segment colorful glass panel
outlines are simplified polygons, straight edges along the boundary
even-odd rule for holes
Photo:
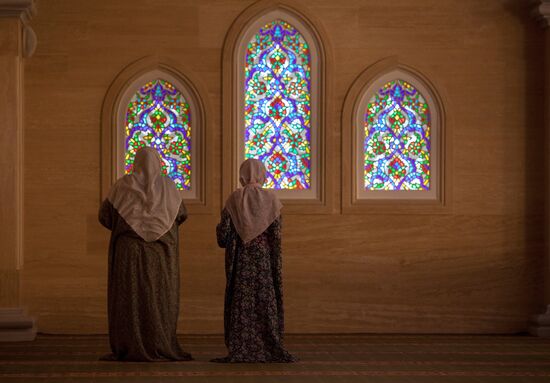
[[[125,165],[125,174],[131,173],[136,152],[140,147],[149,146],[157,149],[162,159],[162,173],[173,180],[179,190],[191,190],[191,118],[189,105],[182,94],[170,82],[158,79],[147,83],[138,90],[130,100],[126,114]]]
[[[248,43],[245,60],[244,109],[245,131],[244,135],[245,147],[245,157],[259,159],[265,164],[267,171],[267,180],[263,187],[275,189],[309,189],[311,184],[311,62],[309,46],[301,34],[292,26],[284,21],[278,20],[266,24]]]
[[[364,145],[364,190],[430,190],[430,133],[431,125],[428,104],[418,90],[406,81],[400,80],[395,80],[386,83],[369,101],[366,110],[364,125],[365,136]]]

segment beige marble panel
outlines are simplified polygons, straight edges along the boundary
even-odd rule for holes
[[[287,325],[289,332],[398,332],[511,333],[526,330],[528,316],[542,309],[544,247],[547,236],[544,217],[546,174],[541,169],[545,147],[541,134],[543,102],[543,64],[539,53],[545,48],[544,35],[519,1],[448,0],[395,0],[390,3],[371,0],[295,0],[324,28],[333,58],[326,127],[332,140],[329,168],[332,207],[323,214],[284,215],[284,273]],[[21,274],[24,301],[44,332],[97,333],[106,332],[107,232],[96,221],[100,180],[100,118],[102,101],[111,82],[123,68],[145,55],[165,55],[193,71],[208,91],[204,96],[211,109],[211,155],[206,159],[212,167],[209,192],[216,207],[209,214],[192,215],[182,228],[181,271],[182,278],[180,332],[193,333],[222,332],[224,276],[223,251],[216,246],[214,235],[222,194],[222,42],[236,17],[254,2],[248,0],[154,1],[146,0],[42,1],[33,25],[40,41],[34,57],[25,64],[25,268]],[[442,214],[396,214],[390,209],[351,215],[341,215],[342,168],[339,161],[351,149],[342,145],[341,113],[344,99],[357,75],[374,63],[393,54],[431,79],[447,97],[445,106],[452,123],[452,165],[449,169],[451,204]]]

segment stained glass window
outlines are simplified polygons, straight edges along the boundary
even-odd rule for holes
[[[311,65],[310,48],[301,34],[291,25],[285,21],[277,20],[264,25],[250,40],[246,50],[244,74],[244,119],[245,124],[244,141],[245,158],[255,158],[264,162],[268,172],[264,187],[275,189],[311,189]]]
[[[430,131],[431,127],[430,112],[426,101],[417,89],[407,82],[397,79],[386,83],[368,102],[364,119],[364,190],[411,191],[430,190]]]
[[[134,94],[130,101],[126,112],[125,161],[125,173],[131,173],[136,152],[140,147],[149,146],[157,149],[162,159],[162,173],[173,180],[179,190],[191,190],[191,118],[189,105],[180,91],[170,82],[160,79],[156,79],[145,84]]]

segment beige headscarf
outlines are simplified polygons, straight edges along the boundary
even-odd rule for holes
[[[139,150],[135,157],[133,173],[120,178],[111,189],[108,198],[117,211],[139,236],[148,242],[155,241],[165,234],[173,225],[178,213],[182,198],[173,181],[167,177],[161,176],[161,161],[158,153],[154,148],[146,147]]]
[[[261,161],[254,159],[248,159],[240,165],[240,182],[243,187],[236,190],[230,195],[226,203],[225,207],[229,213],[236,230],[243,242],[247,243],[261,234],[267,229],[280,214],[280,211],[283,205],[272,191],[260,188],[264,184],[266,177],[266,169],[264,165]]]

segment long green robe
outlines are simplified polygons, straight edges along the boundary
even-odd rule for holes
[[[186,209],[182,201],[176,220],[169,231],[156,241],[147,242],[137,235],[133,229],[128,225],[109,201],[105,199],[99,211],[99,222],[112,232],[109,248],[108,286],[108,305],[109,337],[112,354],[102,358],[108,360],[145,361],[192,360],[191,355],[182,350],[177,340],[176,331],[179,308],[179,281],[178,226],[187,219]]]

